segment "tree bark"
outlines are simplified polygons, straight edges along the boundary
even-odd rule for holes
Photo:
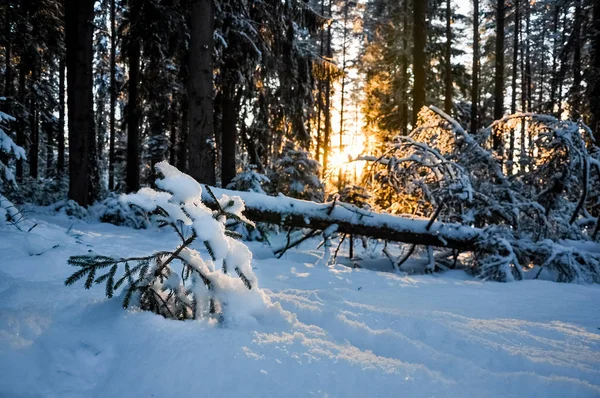
[[[217,198],[224,194],[231,196],[240,196],[245,204],[244,214],[247,218],[256,222],[262,222],[297,228],[307,228],[315,230],[324,230],[335,224],[339,233],[367,236],[375,238],[421,245],[425,245],[458,249],[473,249],[473,245],[483,232],[479,229],[433,222],[429,228],[430,220],[415,220],[387,214],[380,214],[360,209],[351,205],[332,202],[324,204],[294,199],[283,196],[270,196],[249,192],[242,192],[210,187]],[[217,205],[205,188],[202,194],[202,201],[210,208],[217,209]]]
[[[473,61],[471,103],[471,121],[470,132],[473,136],[477,133],[478,123],[478,113],[479,91],[479,0],[473,0]]]
[[[558,30],[560,9],[560,5],[555,5],[554,8],[553,22],[552,47],[553,45],[552,54],[552,66],[550,88],[550,96],[548,104],[546,111],[550,113],[550,114],[554,114],[554,111],[556,99],[556,95],[558,83],[557,69],[559,54],[559,39]]]
[[[58,155],[57,162],[57,173],[60,179],[62,177],[65,165],[65,58],[62,54],[59,61],[59,116],[57,138]]]
[[[445,56],[446,67],[445,80],[445,89],[444,110],[448,115],[452,115],[452,94],[453,90],[452,67],[451,57],[452,43],[452,32],[451,25],[452,15],[451,4],[451,0],[446,0],[446,33]]]
[[[517,96],[517,83],[519,52],[520,12],[520,7],[519,0],[515,0],[514,23],[513,48],[512,70],[511,87],[511,114],[516,114]],[[512,151],[511,153],[511,159],[512,157]]]
[[[214,132],[213,107],[213,64],[212,55],[214,43],[213,38],[214,13],[212,0],[193,0],[191,6],[190,28],[189,81],[188,91],[189,119],[189,174],[198,181],[202,183],[215,184],[216,180],[215,167],[215,157],[213,145],[215,139]]]
[[[95,135],[93,123],[93,86],[92,73],[93,49],[92,45],[93,33],[94,0],[65,0],[66,59],[67,73],[67,97],[69,132],[69,198],[76,201],[79,205],[86,206],[92,203],[93,199],[90,195],[92,180],[92,174],[90,158],[95,144]]]
[[[597,143],[600,142],[600,1],[595,1],[593,8],[593,17],[591,41],[590,56],[590,76],[588,86],[588,98],[590,105],[591,118],[590,125]]]
[[[6,41],[5,46],[5,75],[4,96],[8,98],[13,95],[12,68],[11,62],[12,60],[12,30],[11,32],[12,23],[10,13],[11,8],[7,3],[5,11],[5,37]]]
[[[496,21],[495,63],[495,83],[494,94],[495,98],[494,107],[494,120],[498,120],[502,118],[504,114],[504,53],[505,7],[505,0],[497,0]],[[501,137],[495,134],[494,148],[499,149],[501,142]]]
[[[413,128],[415,127],[418,119],[418,114],[421,108],[425,105],[426,99],[426,79],[425,72],[426,56],[425,52],[427,31],[426,19],[427,7],[427,2],[422,0],[413,0],[413,38],[414,42],[413,51],[413,73],[414,77],[413,94],[413,116],[412,120]]]
[[[39,113],[37,107],[37,97],[35,93],[34,86],[36,85],[38,77],[38,65],[33,63],[30,83],[30,96],[29,107],[30,131],[29,142],[30,142],[28,154],[29,170],[29,176],[34,179],[38,179],[39,163]]]
[[[138,38],[132,37],[129,42],[128,48],[129,70],[127,117],[127,130],[128,128],[127,140],[126,192],[134,192],[140,189],[140,136],[139,132],[140,114],[140,110],[138,104],[138,89],[140,73],[140,58],[141,46]],[[139,0],[137,0],[131,4],[131,14],[134,19],[139,11]]]
[[[236,97],[235,89],[234,85],[229,82],[223,82],[222,101],[222,143],[221,166],[221,172],[222,186],[225,187],[232,181],[236,174],[237,118],[238,120],[238,101]]]
[[[115,113],[117,92],[116,83],[116,4],[116,0],[110,0],[110,92],[109,125],[109,151],[108,174],[108,188],[110,191],[114,190],[115,180],[114,172],[115,160],[115,143],[116,139],[115,134]]]
[[[571,119],[575,120],[579,118],[581,114],[581,97],[580,99],[582,77],[581,70],[581,31],[582,19],[581,0],[575,0],[574,32],[573,30],[574,39],[573,68],[573,81],[571,101]]]

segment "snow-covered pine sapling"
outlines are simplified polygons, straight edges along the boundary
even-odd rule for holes
[[[157,173],[165,176],[155,182],[159,190],[143,188],[136,193],[123,196],[121,200],[125,203],[136,205],[149,212],[154,212],[160,225],[171,227],[182,241],[173,251],[159,251],[146,256],[127,258],[115,258],[98,255],[83,255],[70,257],[68,262],[79,269],[64,282],[68,286],[85,277],[85,288],[89,289],[93,284],[106,283],[106,297],[112,297],[115,291],[124,285],[123,307],[127,308],[131,304],[171,319],[196,319],[208,317],[222,318],[230,301],[240,302],[238,298],[258,286],[250,264],[252,254],[244,244],[234,239],[238,235],[225,229],[225,221],[231,218],[251,224],[242,214],[244,203],[238,196],[229,197],[224,195],[218,200],[207,186],[208,192],[218,204],[218,210],[212,211],[201,202],[202,188],[194,179],[165,162],[156,164]],[[205,260],[191,245],[197,241],[202,242],[211,257]]]
[[[15,118],[5,113],[0,111],[0,154],[4,155],[0,157],[0,226],[6,223],[17,226],[22,218],[21,214],[13,204],[3,194],[7,188],[16,186],[15,176],[8,164],[11,159],[17,160],[26,158],[25,150],[21,147],[15,144],[7,132],[8,128],[8,123],[15,120]],[[4,97],[0,97],[0,101],[6,100]]]

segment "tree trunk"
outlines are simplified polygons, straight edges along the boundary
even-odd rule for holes
[[[409,63],[408,51],[411,32],[409,28],[409,0],[403,0],[402,33],[402,48],[400,74],[400,89],[402,96],[400,126],[400,131],[403,136],[408,135],[409,111],[408,103],[409,101],[409,77],[408,73]]]
[[[62,54],[59,61],[59,116],[57,138],[58,155],[57,162],[57,173],[60,179],[62,178],[65,165],[65,58]]]
[[[95,145],[93,119],[93,86],[92,73],[93,49],[92,45],[93,33],[94,0],[65,0],[65,16],[67,83],[67,97],[69,132],[69,198],[84,206],[91,204],[93,199],[90,195],[92,180],[92,174],[90,158]]]
[[[140,112],[138,105],[138,90],[140,70],[140,42],[135,38],[131,38],[128,48],[129,68],[128,96],[127,113],[127,127],[128,131],[127,140],[126,191],[129,192],[134,192],[140,189],[140,136],[139,132]],[[136,7],[132,11],[133,16],[137,12]]]
[[[221,123],[222,127],[222,143],[221,166],[221,172],[222,186],[225,187],[232,181],[236,174],[236,155],[237,133],[238,105],[234,85],[225,80],[222,85],[222,119]]]
[[[516,0],[515,6],[514,17],[514,25],[513,48],[512,70],[511,89],[511,114],[516,114],[517,94],[517,86],[518,64],[519,59],[518,55],[519,51],[520,15],[520,7],[519,0]],[[511,151],[509,158],[512,159],[513,155]],[[511,150],[514,150],[514,146]]]
[[[590,125],[596,139],[596,143],[600,142],[600,1],[595,1],[593,8],[593,18],[591,42],[590,55],[590,77],[588,85],[588,98],[590,105],[591,118]]]
[[[191,6],[190,29],[189,76],[188,98],[189,112],[189,174],[198,181],[202,183],[215,184],[216,180],[215,167],[215,156],[213,148],[214,139],[213,100],[213,62],[212,58],[213,46],[213,30],[214,21],[212,0],[193,0]]]
[[[425,245],[458,249],[473,249],[473,245],[482,233],[480,229],[434,222],[428,229],[429,220],[418,220],[385,214],[380,214],[357,208],[351,205],[332,202],[323,204],[294,199],[283,196],[271,196],[250,192],[234,191],[210,187],[218,199],[224,194],[231,196],[240,196],[245,204],[244,215],[250,220],[298,228],[307,228],[315,230],[324,230],[336,224],[338,233],[367,236],[375,238],[421,245]],[[216,209],[217,205],[205,188],[202,194],[202,200],[208,207]]]
[[[446,69],[445,78],[445,89],[444,110],[448,115],[452,115],[452,94],[453,90],[452,67],[451,57],[452,43],[452,34],[451,23],[452,19],[451,0],[446,0],[446,33],[445,56]]]
[[[494,95],[495,99],[494,106],[494,120],[498,120],[502,118],[504,114],[504,53],[505,7],[505,0],[498,0],[496,5],[497,9],[496,24],[495,61],[495,82]],[[501,145],[501,137],[495,134],[494,148],[498,150]]]
[[[325,81],[325,104],[323,109],[325,122],[322,148],[323,146],[323,161],[322,165],[323,167],[322,172],[324,176],[327,171],[331,140],[331,111],[330,107],[331,99],[331,82],[332,78],[330,68],[331,67],[327,66]],[[328,23],[326,49],[326,57],[331,60],[332,52],[331,50],[332,40],[331,24]],[[331,0],[329,0],[328,7],[329,15],[331,15]]]
[[[19,68],[19,101],[22,108],[25,107],[26,89],[26,78],[27,70],[24,59],[25,58],[21,57]],[[16,144],[21,147],[25,149],[26,147],[26,142],[25,133],[26,125],[25,121],[22,116],[18,121],[18,125],[16,135]],[[22,159],[17,159],[16,164],[16,178],[18,183],[22,182],[24,174],[23,168],[24,160]]]
[[[11,6],[7,4],[5,11],[5,41],[6,39],[5,48],[5,76],[4,95],[6,98],[13,96],[12,67],[11,63],[12,59],[12,30],[11,32],[12,23],[10,14]]]
[[[344,147],[343,143],[344,141],[344,113],[345,97],[346,75],[346,58],[347,36],[348,32],[347,29],[348,11],[349,5],[347,0],[344,4],[343,35],[342,42],[341,88],[340,109],[339,145],[339,153],[343,155]],[[339,192],[342,188],[343,180],[344,178],[342,165],[339,166],[338,173],[338,177],[337,186]]]
[[[180,131],[179,140],[179,144],[177,158],[177,168],[183,172],[187,172],[188,164],[188,135],[189,121],[187,99],[185,96],[182,100],[181,109],[182,114],[181,115],[179,133]]]
[[[426,99],[426,78],[425,74],[426,60],[426,56],[425,52],[427,31],[426,19],[427,7],[427,2],[422,0],[413,0],[413,38],[414,42],[413,51],[413,73],[414,77],[413,94],[413,116],[412,121],[413,129],[416,125],[419,111],[425,105]]]
[[[559,53],[559,42],[558,27],[559,23],[560,7],[559,5],[555,5],[553,19],[553,26],[552,43],[553,47],[552,54],[552,62],[551,81],[550,96],[548,104],[546,111],[550,113],[550,114],[554,114],[554,111],[556,99],[556,95],[558,83],[557,68]]]
[[[110,191],[114,190],[115,182],[114,170],[115,162],[115,143],[116,139],[115,134],[115,113],[117,92],[116,83],[116,4],[116,0],[110,0],[110,92],[109,125],[109,151],[108,174],[108,188]]]
[[[471,121],[470,132],[473,136],[477,133],[478,123],[478,113],[479,91],[479,0],[473,0],[473,61],[471,103]]]
[[[581,97],[580,99],[582,77],[581,70],[581,31],[582,19],[581,0],[575,0],[574,32],[573,30],[574,39],[573,43],[574,47],[573,60],[573,80],[571,104],[571,113],[570,118],[574,120],[578,119],[581,114]]]
[[[29,168],[29,176],[34,179],[38,179],[39,163],[39,113],[37,107],[37,98],[34,87],[37,83],[38,76],[38,65],[33,63],[30,83],[30,98],[29,105],[30,131],[29,142],[30,142],[28,154]]]

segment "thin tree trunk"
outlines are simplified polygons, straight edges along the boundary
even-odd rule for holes
[[[127,145],[126,187],[126,192],[133,192],[139,190],[140,186],[140,137],[139,132],[140,112],[138,108],[138,89],[140,69],[140,45],[139,41],[134,39],[130,41],[128,48],[129,66],[129,73],[127,115],[128,134]]]
[[[325,121],[323,143],[323,176],[327,171],[331,140],[331,112],[330,107],[331,95],[331,77],[332,79],[330,68],[328,67],[326,72],[325,91],[325,102],[324,111]],[[326,57],[331,60],[331,41],[332,39],[331,24],[328,24],[326,50]],[[331,0],[329,0],[328,7],[329,15],[331,15]]]
[[[115,131],[115,113],[117,92],[116,81],[116,4],[116,0],[110,0],[110,92],[109,125],[109,151],[108,174],[108,188],[110,191],[114,190],[115,180],[114,172],[115,162],[115,144],[116,140]]]
[[[223,82],[222,101],[222,141],[221,170],[222,187],[225,187],[232,181],[236,174],[236,155],[237,133],[237,127],[238,109],[235,88],[230,82]]]
[[[216,181],[215,164],[215,157],[213,145],[215,139],[213,113],[213,64],[212,55],[214,43],[213,38],[214,13],[212,0],[193,0],[191,5],[190,30],[189,79],[188,97],[189,109],[189,174],[199,182],[214,185]]]
[[[57,162],[57,173],[60,179],[62,177],[65,165],[65,56],[61,54],[59,62],[59,116],[57,138],[58,155]]]
[[[426,58],[425,52],[427,31],[426,19],[427,7],[427,2],[422,0],[413,0],[413,9],[414,17],[413,24],[413,39],[414,43],[413,50],[413,73],[414,77],[413,96],[413,113],[412,124],[414,129],[418,119],[418,114],[421,108],[425,105],[426,99],[426,78],[425,74]]]
[[[573,71],[573,80],[571,106],[571,119],[575,120],[579,118],[581,114],[581,97],[580,99],[582,77],[581,70],[581,29],[582,21],[581,0],[575,0],[574,33],[573,31],[574,36]]]
[[[39,121],[37,105],[37,97],[33,86],[37,83],[38,75],[38,67],[35,63],[32,67],[32,70],[30,82],[30,99],[29,103],[30,133],[29,140],[30,142],[28,154],[29,170],[29,176],[34,179],[38,179],[39,163]]]
[[[65,0],[65,6],[66,58],[67,76],[69,139],[69,198],[84,206],[90,205],[94,199],[90,196],[92,181],[92,174],[90,158],[95,145],[93,119],[93,83],[92,76],[93,46],[93,28],[94,0]]]
[[[446,33],[445,56],[446,69],[445,78],[445,88],[444,111],[450,116],[452,112],[452,94],[453,90],[452,67],[452,61],[451,57],[452,47],[452,34],[451,23],[452,19],[451,0],[446,0]]]
[[[178,113],[177,102],[179,97],[174,93],[170,108],[169,109],[169,125],[170,133],[169,156],[169,162],[172,166],[176,164],[176,160],[178,140],[178,119],[177,117]]]
[[[540,48],[540,68],[539,89],[537,105],[537,112],[542,114],[543,110],[543,103],[544,89],[546,69],[546,47],[545,43],[546,39],[546,31],[545,28],[542,32]]]
[[[593,17],[591,43],[590,54],[590,81],[588,87],[588,99],[590,104],[591,118],[590,125],[596,139],[596,143],[600,142],[600,1],[595,1],[593,9]]]
[[[348,9],[349,5],[347,1],[344,4],[343,36],[342,43],[342,52],[341,85],[340,114],[339,141],[339,150],[340,154],[343,154],[344,148],[343,142],[344,136],[344,113],[345,97],[346,75],[346,57],[347,35],[347,29]],[[343,167],[341,164],[338,171],[338,179],[337,186],[339,192],[342,188],[344,175],[343,174]]]
[[[515,0],[514,23],[513,50],[512,68],[511,89],[511,114],[516,114],[517,94],[517,86],[518,64],[519,57],[518,56],[519,49],[520,15],[520,7],[519,0]],[[512,151],[510,157],[512,160]]]
[[[6,41],[5,46],[6,50],[5,55],[5,77],[4,96],[8,98],[13,95],[12,68],[11,61],[12,63],[12,30],[11,32],[12,23],[10,13],[10,6],[7,4],[5,11],[5,39]]]
[[[497,0],[496,21],[496,31],[495,54],[495,66],[494,113],[494,119],[498,120],[502,118],[504,114],[504,53],[505,7],[505,0]],[[495,149],[500,149],[501,143],[501,137],[494,135],[495,140],[494,145]]]
[[[26,89],[26,79],[27,69],[25,65],[25,59],[21,57],[19,68],[19,100],[21,107],[25,107]],[[16,137],[16,144],[23,148],[26,148],[25,129],[26,127],[24,118],[19,118],[19,119]],[[18,159],[16,162],[16,178],[18,182],[22,182],[24,174],[24,163],[23,159]]]
[[[477,133],[478,123],[478,113],[479,91],[479,0],[473,0],[473,67],[471,101],[471,122],[470,131],[473,135]]]
[[[188,141],[189,115],[187,101],[187,97],[184,97],[181,105],[182,113],[180,121],[180,131],[178,152],[177,161],[177,168],[183,172],[187,172],[188,164]]]
[[[550,96],[547,111],[553,115],[556,102],[556,95],[558,82],[557,69],[558,60],[559,54],[559,39],[558,30],[560,9],[560,5],[555,5],[553,19],[553,36],[552,43],[553,47],[552,54],[552,62],[551,83]]]
[[[402,52],[401,59],[400,82],[400,88],[402,95],[400,130],[402,135],[408,135],[409,109],[408,105],[409,99],[408,93],[409,89],[409,78],[408,73],[409,61],[408,57],[409,51],[409,38],[411,33],[409,27],[409,0],[403,0],[403,16],[402,39]]]

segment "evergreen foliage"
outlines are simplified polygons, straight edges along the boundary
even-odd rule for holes
[[[318,177],[320,166],[318,162],[310,157],[310,154],[306,151],[296,147],[293,141],[288,141],[283,149],[280,157],[276,160],[273,168],[268,175],[271,182],[271,190],[275,192],[280,192],[290,197],[320,202],[324,201],[324,187]]]
[[[227,307],[236,295],[244,295],[243,290],[257,289],[256,279],[250,265],[251,254],[245,245],[233,239],[236,234],[223,228],[227,219],[248,222],[242,215],[244,205],[239,197],[229,197],[215,198],[207,186],[208,192],[219,205],[219,210],[212,212],[201,203],[202,189],[198,183],[165,162],[156,164],[157,172],[165,176],[155,182],[159,190],[144,188],[137,193],[124,196],[120,201],[138,206],[149,212],[155,212],[159,225],[171,227],[181,239],[180,245],[172,251],[159,251],[147,256],[120,259],[91,254],[71,257],[68,264],[80,268],[64,281],[67,286],[85,278],[84,287],[89,290],[94,284],[105,283],[105,295],[110,299],[116,290],[124,285],[123,308],[133,305],[171,319],[196,319],[210,317],[225,319]],[[211,259],[203,259],[198,251],[191,247],[195,241],[202,242],[209,254]],[[239,279],[234,279],[232,273],[238,274]]]

